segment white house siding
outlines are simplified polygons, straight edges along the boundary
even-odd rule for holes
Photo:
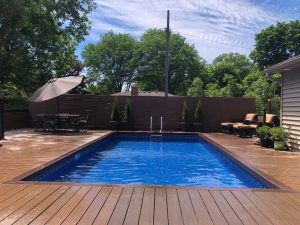
[[[300,68],[289,71],[282,72],[283,76],[282,93],[282,126],[289,130],[290,136],[289,144],[292,149],[300,151]]]

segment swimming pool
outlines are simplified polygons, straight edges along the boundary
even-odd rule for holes
[[[180,186],[198,186],[221,187],[254,188],[274,188],[272,185],[260,177],[255,176],[223,153],[222,150],[218,149],[202,139],[197,134],[164,134],[162,137],[152,136],[146,133],[129,133],[117,132],[87,146],[75,153],[23,179],[23,181],[69,182],[84,183],[114,184],[147,185]]]

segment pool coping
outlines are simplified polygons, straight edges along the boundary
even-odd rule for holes
[[[67,182],[60,182],[38,181],[24,181],[23,179],[32,175],[53,165],[66,158],[79,152],[84,148],[101,140],[115,133],[143,133],[147,134],[152,133],[158,133],[160,132],[138,131],[112,131],[87,143],[75,148],[74,149],[55,158],[45,163],[9,180],[3,183],[12,184],[34,184],[57,185],[87,186],[119,187],[149,187],[158,188],[156,187],[165,188],[188,189],[211,190],[223,190],[246,191],[281,192],[296,192],[295,190],[277,180],[273,177],[266,174],[262,171],[256,168],[248,162],[244,160],[223,146],[209,138],[202,133],[192,132],[164,132],[164,134],[170,134],[197,135],[206,142],[214,147],[249,173],[257,179],[266,183],[274,187],[266,188],[251,188],[229,187],[201,186],[183,186],[161,185],[146,185],[114,184],[85,183]]]

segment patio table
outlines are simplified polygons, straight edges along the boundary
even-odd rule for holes
[[[61,130],[68,130],[73,129],[72,125],[75,120],[80,118],[80,115],[78,114],[60,113],[58,114],[40,114],[36,115],[37,118],[41,121],[42,121],[43,126],[42,124],[44,130],[56,130],[54,131]]]

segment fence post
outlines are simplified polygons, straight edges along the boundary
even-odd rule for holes
[[[266,109],[264,106],[263,111],[263,119],[262,124],[265,125],[266,119]]]
[[[0,140],[4,138],[4,105],[1,101],[0,104]]]
[[[268,99],[268,113],[271,114],[272,114],[272,103],[271,99]]]

